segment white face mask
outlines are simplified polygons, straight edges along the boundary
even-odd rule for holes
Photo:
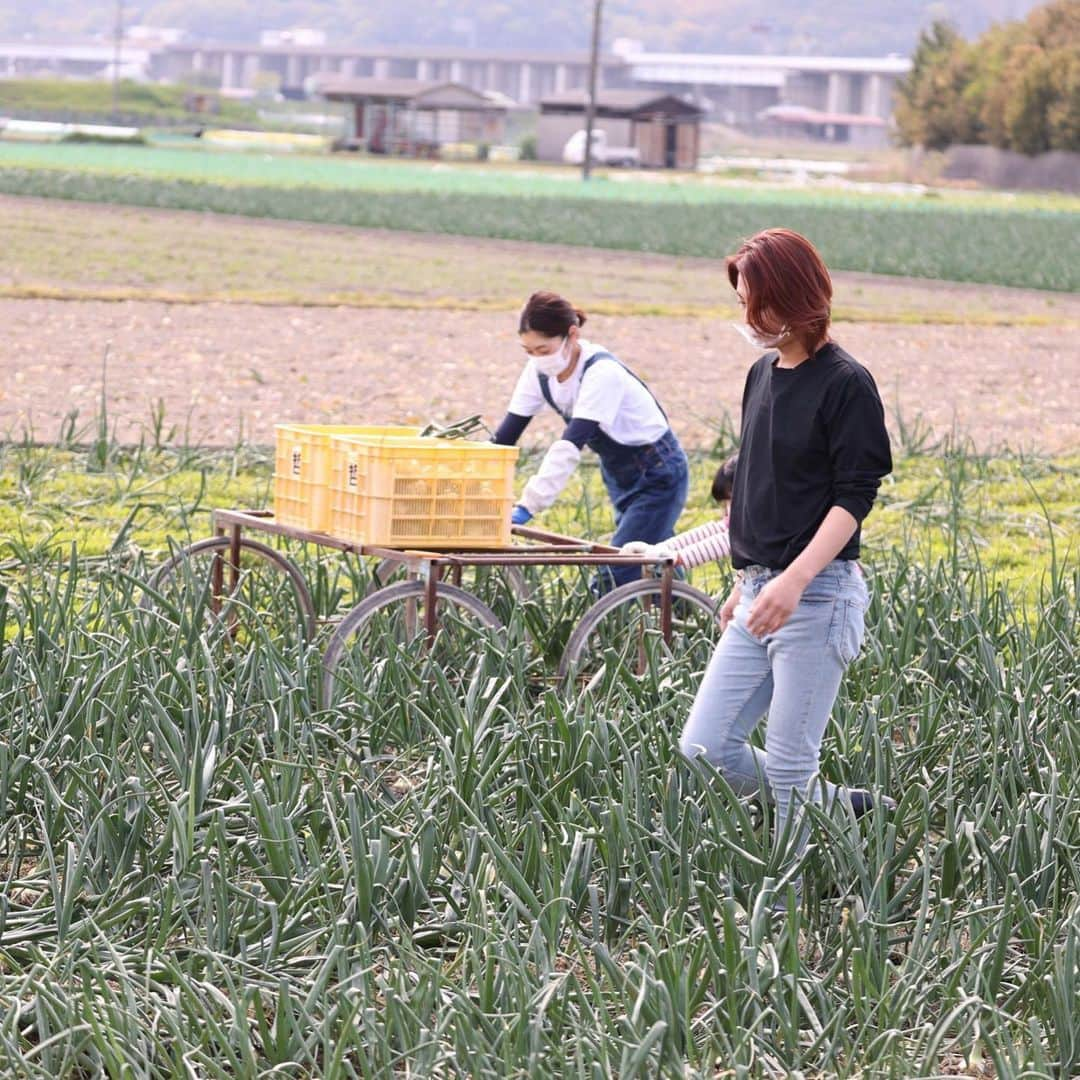
[[[539,355],[532,358],[538,372],[552,378],[560,374],[569,364],[566,347],[567,343],[566,339],[556,352],[548,355]]]
[[[743,323],[732,323],[733,326],[747,342],[760,349],[766,350],[775,348],[789,335],[790,331],[788,327],[784,326],[777,335],[763,335]]]

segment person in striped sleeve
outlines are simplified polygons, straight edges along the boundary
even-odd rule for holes
[[[729,516],[725,513],[723,517],[712,520],[702,525],[678,534],[659,544],[650,544],[639,541],[631,542],[622,546],[621,553],[654,558],[673,557],[676,567],[690,569],[712,561],[718,561],[730,555]],[[723,506],[730,502],[738,454],[730,456],[719,468],[712,483],[711,492],[715,501]]]

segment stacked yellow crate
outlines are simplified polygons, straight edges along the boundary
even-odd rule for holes
[[[276,438],[274,507],[275,517],[282,524],[319,532],[329,532],[330,506],[329,487],[331,467],[331,437],[339,435],[389,435],[416,436],[419,430],[413,427],[289,424],[280,424],[275,426]]]
[[[518,448],[460,439],[420,438],[416,428],[359,426],[282,424],[276,426],[275,517],[281,523],[359,543],[400,548],[496,548],[511,542],[510,522]]]
[[[514,480],[518,448],[464,440],[358,435],[340,435],[331,438],[330,533],[341,538],[380,546],[424,548],[497,548],[511,544],[510,516],[514,501]]]

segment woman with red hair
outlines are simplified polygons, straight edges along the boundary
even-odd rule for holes
[[[740,795],[765,789],[776,804],[776,838],[786,837],[800,853],[806,844],[800,809],[802,802],[841,799],[858,815],[872,808],[876,797],[862,789],[839,789],[817,778],[821,740],[845,671],[861,649],[869,593],[858,563],[861,526],[892,463],[881,402],[872,375],[829,337],[831,280],[820,255],[805,237],[786,229],[770,229],[749,238],[727,262],[729,279],[738,296],[745,320],[735,328],[764,353],[749,370],[743,393],[740,443],[730,510],[730,555],[740,578],[721,610],[722,636],[702,681],[681,738],[680,751],[689,758],[704,756]],[[751,732],[767,714],[764,752],[750,745]],[[789,877],[801,896],[801,879],[796,869]],[[878,795],[878,805],[893,803]]]

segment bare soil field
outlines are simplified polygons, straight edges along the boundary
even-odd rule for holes
[[[533,288],[557,288],[594,313],[585,336],[604,343],[651,383],[688,446],[711,445],[720,418],[738,413],[743,374],[755,356],[728,324],[736,316],[721,262],[525,244],[295,225],[176,213],[3,198],[0,202],[0,232],[6,243],[0,290],[6,356],[0,390],[0,434],[54,439],[72,411],[87,425],[101,408],[103,356],[108,353],[103,393],[110,425],[122,442],[136,440],[149,429],[153,410],[163,406],[166,426],[199,443],[272,442],[274,422],[423,422],[477,413],[498,421],[522,360],[516,340],[516,307]],[[1018,290],[838,273],[834,337],[874,373],[894,426],[921,419],[937,436],[956,431],[986,450],[1001,446],[1059,452],[1077,448],[1080,297]],[[532,441],[550,437],[557,425],[548,417],[529,430]]]
[[[7,300],[0,303],[6,341],[7,374],[0,389],[0,429],[14,437],[31,428],[36,438],[52,438],[73,409],[86,421],[95,416],[101,399],[103,354],[109,348],[105,393],[108,416],[122,442],[137,439],[160,400],[168,423],[186,430],[191,440],[225,445],[239,439],[272,442],[274,422],[286,420],[332,423],[424,422],[480,412],[491,422],[500,418],[521,362],[513,313],[339,308],[259,307],[249,305]],[[1058,452],[1077,445],[1076,409],[1080,353],[1051,328],[837,324],[833,334],[876,378],[888,411],[910,423],[919,415],[938,435],[956,429],[987,449],[1000,444]],[[586,326],[590,336],[615,351],[653,386],[687,445],[711,444],[715,420],[738,412],[743,376],[754,355],[726,322],[700,318],[598,316]],[[534,425],[537,436],[554,431],[554,423]]]

